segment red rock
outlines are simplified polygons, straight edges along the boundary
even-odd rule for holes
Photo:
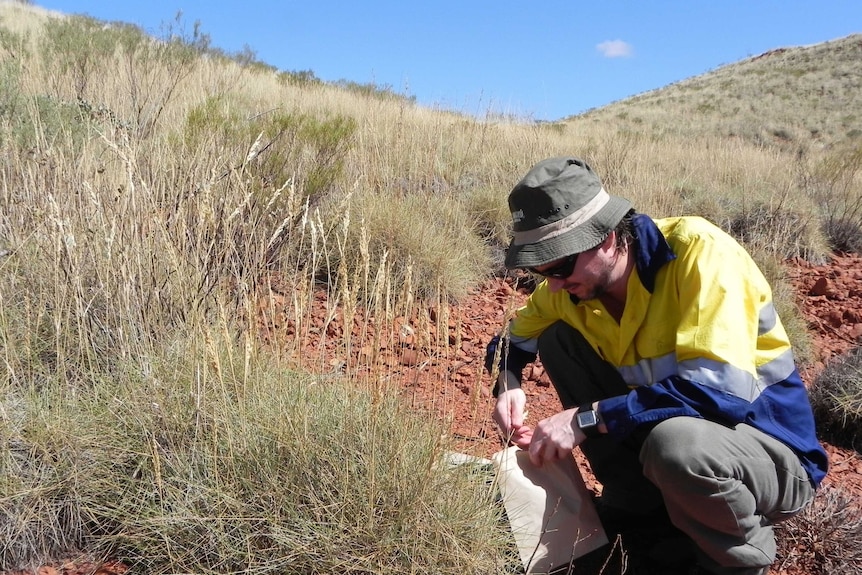
[[[833,289],[831,283],[829,279],[821,275],[816,281],[809,291],[809,295],[820,296],[827,296],[833,294]]]
[[[843,317],[845,322],[855,324],[862,323],[862,310],[856,309],[845,309],[843,312]]]
[[[828,311],[825,319],[834,327],[839,327],[844,324],[843,314],[838,310],[833,310]]]

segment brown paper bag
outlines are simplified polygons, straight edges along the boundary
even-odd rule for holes
[[[608,543],[607,539],[579,469],[573,456],[538,467],[531,463],[527,452],[514,446],[493,455],[499,487],[509,522],[527,574],[547,573],[566,566],[573,560]]]

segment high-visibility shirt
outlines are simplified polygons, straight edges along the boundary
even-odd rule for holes
[[[639,426],[677,416],[703,417],[731,425],[745,422],[785,443],[796,452],[816,486],[826,474],[827,456],[816,438],[813,415],[807,392],[796,368],[789,339],[775,309],[770,286],[750,255],[731,236],[701,217],[678,217],[653,220],[641,214],[634,217],[636,241],[631,245],[636,264],[628,280],[626,305],[618,323],[597,299],[579,301],[564,290],[551,292],[546,281],[539,285],[509,325],[510,343],[528,352],[537,351],[537,337],[552,324],[561,319],[577,329],[601,357],[616,367],[631,390],[628,395],[600,400],[599,411],[611,435],[622,440]]]

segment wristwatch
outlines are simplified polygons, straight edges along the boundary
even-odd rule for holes
[[[577,425],[583,432],[587,438],[594,438],[600,436],[601,434],[598,428],[598,425],[600,421],[598,412],[594,410],[590,402],[579,407],[576,415]]]

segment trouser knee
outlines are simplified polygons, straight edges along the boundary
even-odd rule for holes
[[[677,484],[690,481],[694,478],[714,475],[716,465],[720,466],[721,462],[714,459],[703,447],[711,442],[709,428],[701,425],[702,420],[688,417],[678,417],[665,420],[654,427],[644,441],[639,458],[645,475],[660,488],[666,483]]]

